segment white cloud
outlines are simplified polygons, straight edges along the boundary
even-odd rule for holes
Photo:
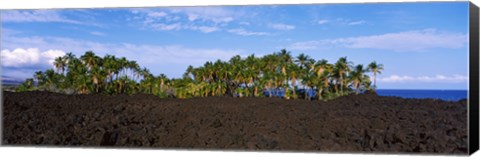
[[[149,12],[148,15],[149,17],[158,18],[167,16],[167,13],[163,12]]]
[[[205,26],[187,25],[183,25],[180,23],[166,24],[162,23],[159,23],[155,24],[151,24],[150,26],[155,29],[160,30],[166,31],[173,30],[181,30],[185,29],[190,30],[196,30],[200,31],[204,33],[209,33],[214,32],[220,30],[220,28],[215,26]]]
[[[444,48],[453,49],[462,48],[466,46],[468,42],[468,38],[467,34],[438,31],[434,29],[426,29],[424,30],[407,31],[396,33],[390,33],[378,35],[364,36],[345,38],[330,39],[306,41],[304,42],[297,42],[290,45],[290,49],[303,50],[311,50],[329,47],[333,47],[337,46],[349,48],[366,48],[386,50],[402,52],[420,52],[436,48]]]
[[[281,30],[290,30],[295,29],[295,26],[291,25],[284,24],[280,23],[274,23],[276,24],[271,24],[268,26],[274,29]]]
[[[378,81],[383,82],[398,82],[413,81],[415,80],[415,78],[410,76],[406,76],[390,75],[392,76],[382,78],[378,78]]]
[[[2,11],[1,17],[2,21],[7,22],[60,22],[69,23],[80,24],[81,22],[69,19],[64,17],[60,15],[58,11],[52,10],[40,10],[26,11],[13,10],[9,11]]]
[[[1,52],[2,66],[9,67],[13,67],[17,68],[22,67],[30,67],[41,66],[52,65],[53,62],[55,58],[59,56],[63,56],[66,52],[59,50],[49,50],[41,52],[40,52],[38,48],[30,48],[26,49],[20,48],[16,48],[18,49],[11,50],[7,49],[3,49]]]
[[[365,36],[364,37],[348,38],[343,41],[349,45],[346,47],[357,48],[366,48],[387,49],[391,49],[397,51],[423,51],[427,49],[436,48],[459,48],[463,47],[468,43],[468,39],[466,34],[444,32],[440,32],[433,29],[425,29],[427,30],[415,31],[411,31],[396,33],[390,33],[381,35]]]
[[[142,25],[146,28],[150,28],[156,30],[168,31],[175,30],[194,30],[199,31],[205,33],[209,33],[221,30],[220,26],[224,26],[228,23],[234,20],[234,12],[222,8],[214,7],[213,8],[207,7],[183,7],[179,8],[159,9],[131,9],[131,11],[135,16],[129,19],[132,20],[140,20]]]
[[[454,75],[449,76],[445,75],[425,76],[418,76],[418,77],[403,75],[404,76],[396,75],[391,75],[387,77],[379,78],[378,79],[379,82],[394,83],[414,82],[421,82],[430,83],[434,82],[447,83],[457,83],[468,82],[468,76],[459,75]]]
[[[178,30],[182,28],[182,25],[179,23],[169,24],[158,23],[154,24],[151,24],[150,26],[155,29],[160,30]]]
[[[188,20],[193,21],[199,20],[204,21],[208,21],[216,23],[227,23],[233,21],[236,14],[234,11],[230,10],[220,7],[183,7],[179,8],[171,8],[172,13],[180,13],[185,14],[188,18]]]
[[[203,49],[187,48],[182,46],[176,45],[143,45],[127,44],[118,45],[118,48],[111,49],[119,55],[136,60],[140,63],[144,64],[151,65],[159,63],[168,64],[191,64],[198,65],[202,64],[206,61],[213,61],[219,59],[226,60],[235,55],[239,54],[240,50],[232,50],[210,49]],[[149,56],[147,57],[141,57],[143,56]]]
[[[113,45],[109,44],[94,42],[76,39],[57,37],[40,37],[36,36],[30,37],[26,37],[9,36],[1,38],[2,45],[2,49],[15,49],[20,48],[31,47],[36,48],[42,51],[53,49],[62,50],[69,52],[84,52],[88,50],[108,51]]]
[[[359,25],[364,24],[367,22],[363,20],[359,20],[361,21],[356,21],[348,22],[347,25],[353,25],[351,26],[355,25]]]
[[[99,32],[93,31],[95,32],[90,32],[90,34],[97,36],[104,36],[107,34],[100,32]]]
[[[42,52],[41,55],[42,60],[47,61],[47,64],[52,65],[55,59],[56,58],[60,56],[64,56],[65,54],[65,52],[60,50],[49,50]]]
[[[366,24],[367,22],[368,21],[362,20],[357,20],[347,19],[341,18],[337,18],[335,21],[337,24],[351,26]]]
[[[12,51],[8,50],[2,50],[1,52],[2,64],[3,66],[12,67],[19,67],[27,65],[36,64],[38,63],[40,59],[40,55],[38,49],[26,49],[28,50],[20,49],[16,49]]]
[[[238,29],[232,29],[228,30],[228,32],[239,35],[246,36],[258,36],[269,35],[269,33],[265,32],[254,32],[245,30],[242,28]]]
[[[91,50],[99,56],[103,56],[107,54],[111,54],[120,57],[125,57],[131,60],[135,60],[142,66],[144,66],[152,70],[152,73],[158,74],[161,72],[170,72],[168,77],[180,77],[187,65],[192,65],[197,66],[201,65],[207,61],[214,61],[217,59],[227,60],[231,57],[238,54],[243,56],[243,51],[234,49],[198,48],[192,48],[179,45],[163,45],[141,44],[121,43],[123,44],[103,43],[95,42],[78,39],[53,37],[21,37],[11,36],[7,38],[2,38],[2,63],[3,67],[16,68],[13,70],[3,69],[2,73],[7,74],[13,74],[20,69],[27,70],[25,69],[45,70],[51,63],[55,57],[65,53],[58,52],[71,52],[78,56],[82,55],[87,51]],[[24,47],[34,47],[37,49],[21,49]],[[25,71],[25,73],[31,72],[29,78],[33,74],[34,70],[30,71]],[[167,67],[175,67],[174,70],[166,68]],[[42,65],[41,67],[35,65]]]
[[[75,15],[81,15],[76,17],[82,17],[82,21],[72,19],[62,15],[62,11],[58,10],[8,10],[6,11],[2,11],[0,15],[0,19],[4,22],[14,22],[18,23],[23,22],[57,22],[75,24],[93,26],[100,27],[104,27],[104,25],[93,22],[95,15],[86,15],[88,14],[92,14],[91,12],[87,12],[83,10],[74,10],[75,12],[79,12],[82,14],[72,14]],[[88,19],[88,22],[83,21]]]
[[[217,27],[201,26],[191,26],[190,29],[195,30],[199,30],[204,33],[208,33],[216,31],[217,31],[220,29]]]
[[[317,23],[320,25],[325,24],[329,22],[328,20],[319,20]]]

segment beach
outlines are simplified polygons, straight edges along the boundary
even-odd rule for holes
[[[275,151],[328,152],[418,153],[437,154],[466,154],[468,145],[467,141],[467,105],[465,100],[455,102],[430,99],[406,99],[398,97],[378,96],[374,94],[354,94],[337,98],[329,101],[288,100],[280,98],[236,98],[224,96],[183,99],[161,99],[155,96],[146,94],[126,95],[122,94],[111,96],[97,94],[81,95],[68,95],[37,91],[35,92],[3,92],[3,139],[2,144],[10,146],[47,146],[119,148],[187,149],[208,150]]]

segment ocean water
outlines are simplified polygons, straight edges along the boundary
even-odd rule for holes
[[[404,98],[420,98],[418,99],[428,98],[444,100],[449,101],[457,101],[463,99],[467,99],[467,94],[468,94],[467,90],[415,90],[393,89],[377,89],[377,94],[381,96],[396,96]],[[284,96],[284,91],[282,90],[272,90],[272,95]],[[311,90],[309,90],[309,94],[311,95],[315,95],[315,91]],[[264,95],[268,96],[269,95],[268,91],[264,91]],[[300,91],[302,91],[301,88]]]
[[[457,101],[463,99],[467,99],[468,94],[467,90],[409,90],[389,89],[377,89],[377,94],[381,96],[396,96],[404,98],[429,98],[445,100],[450,101]]]

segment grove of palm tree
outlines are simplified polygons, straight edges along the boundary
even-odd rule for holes
[[[307,55],[302,53],[295,57],[288,51],[283,49],[278,52],[258,57],[253,54],[243,58],[238,55],[232,57],[227,61],[217,60],[213,62],[209,61],[198,67],[188,66],[182,78],[169,78],[164,74],[153,75],[148,68],[142,67],[135,61],[128,60],[124,57],[118,58],[112,55],[98,56],[90,50],[78,58],[72,52],[56,58],[53,64],[55,68],[36,72],[33,78],[27,79],[16,91],[26,91],[37,90],[71,94],[87,94],[98,93],[111,95],[118,94],[134,94],[138,93],[151,94],[164,98],[168,97],[183,98],[218,96],[249,97],[281,97],[287,99],[310,99],[326,100],[353,93],[357,94],[369,90],[374,90],[376,86],[376,76],[381,73],[384,69],[382,64],[378,64],[374,61],[367,66],[361,64],[355,65],[345,57],[341,57],[335,62],[330,63],[324,59],[316,60]],[[373,75],[373,89],[371,79],[369,72]]]

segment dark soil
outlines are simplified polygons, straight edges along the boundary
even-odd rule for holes
[[[95,95],[66,95],[44,92],[25,92],[21,93],[3,92],[3,135],[2,144],[9,145],[106,147],[193,149],[263,150],[342,152],[409,153],[416,152],[429,153],[467,154],[467,112],[466,101],[450,102],[431,99],[405,99],[394,97],[382,97],[371,94],[346,96],[330,101],[285,100],[280,98],[245,98],[217,97],[182,99],[162,99],[149,95],[119,95],[115,96]]]

